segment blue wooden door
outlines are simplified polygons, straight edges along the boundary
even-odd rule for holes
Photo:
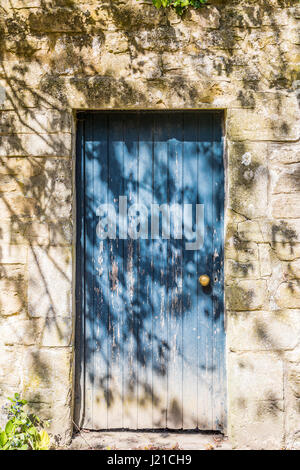
[[[100,112],[78,114],[77,152],[77,202],[78,222],[77,261],[77,369],[76,418],[80,426],[91,429],[152,429],[159,428],[215,430],[223,429],[225,417],[225,345],[223,291],[223,215],[224,207],[222,114],[214,112]],[[198,281],[199,275],[209,275],[210,283],[204,288]]]

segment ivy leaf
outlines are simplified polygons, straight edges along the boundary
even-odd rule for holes
[[[159,9],[161,7],[162,3],[162,1],[160,0],[152,0],[155,7]]]
[[[206,4],[208,0],[152,0],[153,5],[157,8],[159,9],[160,7],[167,8],[171,8],[175,9],[177,13],[181,15],[190,7],[197,9]]]

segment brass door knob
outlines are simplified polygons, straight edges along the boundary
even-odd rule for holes
[[[210,283],[210,277],[207,275],[201,275],[199,278],[199,280],[200,284],[204,287],[208,286]]]

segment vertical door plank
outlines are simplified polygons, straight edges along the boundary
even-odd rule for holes
[[[197,298],[198,332],[197,336],[198,342],[198,356],[197,360],[198,370],[198,406],[198,428],[202,430],[207,430],[212,429],[212,369],[213,365],[212,360],[212,296],[213,282],[211,279],[211,284],[204,288],[197,281]],[[203,248],[197,252],[197,262],[198,268],[197,277],[205,273],[212,279],[212,243],[213,221],[212,180],[212,169],[213,165],[212,156],[212,115],[209,113],[198,116],[198,149],[197,162],[198,188],[197,203],[204,204],[204,228],[205,232]]]
[[[167,261],[169,265],[168,324],[168,337],[169,351],[168,374],[168,392],[167,415],[167,427],[173,429],[180,429],[183,427],[182,414],[182,322],[182,303],[183,291],[182,268],[182,239],[175,239],[175,231],[180,228],[175,226],[171,208],[171,237],[169,243],[169,252]],[[168,152],[168,188],[170,208],[177,203],[180,210],[180,215],[182,218],[183,172],[183,147],[182,143],[183,129],[183,114],[170,114],[168,126],[169,131]]]
[[[93,429],[107,428],[107,411],[109,363],[108,348],[108,300],[109,290],[108,279],[109,249],[108,240],[101,240],[97,235],[97,227],[99,220],[97,213],[98,207],[102,204],[106,204],[108,199],[108,158],[107,135],[107,116],[96,113],[93,117],[93,163],[91,166],[93,185],[93,192],[94,190],[92,205],[93,222],[92,223],[94,240],[93,249],[93,274],[92,272],[94,286],[93,297],[94,298],[92,315],[93,319],[93,332],[94,368],[93,373],[94,377],[93,381],[94,385],[93,402]],[[87,337],[86,342],[92,341],[90,337]]]
[[[123,241],[119,237],[118,217],[116,221],[117,229],[116,239],[111,239],[109,243],[109,254],[110,258],[109,275],[109,341],[110,353],[109,376],[108,403],[108,424],[111,429],[123,427],[122,417],[123,387],[123,364],[122,359],[123,337],[123,319],[124,307],[123,302],[124,280],[123,251]],[[118,113],[110,115],[109,120],[109,184],[108,201],[115,209],[118,216],[119,197],[123,192],[124,141],[123,132],[123,115]]]
[[[94,333],[94,260],[95,224],[94,189],[93,184],[94,183],[93,172],[94,150],[94,136],[93,119],[87,123],[86,130],[85,155],[85,216],[86,220],[85,229],[85,248],[86,252],[85,277],[85,358],[86,365],[85,372],[85,427],[93,428],[94,424],[93,421],[94,411],[93,406],[94,384],[94,362],[95,356]]]
[[[160,223],[159,238],[152,240],[153,248],[153,267],[154,271],[153,292],[153,428],[165,428],[167,423],[166,421],[167,399],[167,388],[168,384],[167,380],[169,356],[168,331],[168,274],[168,240],[162,238],[162,226]],[[155,116],[154,131],[154,202],[159,205],[168,203],[168,116],[163,114]]]
[[[126,317],[124,323],[124,344],[123,367],[124,374],[123,419],[124,428],[131,429],[137,429],[138,426],[137,417],[138,410],[137,403],[138,398],[137,393],[137,369],[138,365],[137,360],[137,338],[138,326],[137,311],[139,295],[138,290],[138,250],[136,241],[128,237],[124,242],[124,263],[126,299],[125,303],[123,307],[125,312]],[[138,144],[139,122],[136,115],[128,115],[124,117],[124,196],[127,196],[127,203],[128,207],[132,204],[137,203],[138,179]]]
[[[183,281],[184,285],[183,318],[183,422],[184,429],[197,429],[197,377],[198,371],[196,358],[197,358],[197,282],[197,251],[187,249],[187,243],[192,241],[188,233],[195,229],[193,222],[194,216],[185,217],[184,224],[185,234],[183,250]],[[184,118],[184,143],[183,166],[183,178],[184,200],[185,204],[193,204],[197,199],[198,178],[197,169],[198,152],[197,133],[197,121],[194,115],[186,114]]]
[[[151,240],[149,236],[150,223],[149,210],[152,200],[152,155],[153,149],[152,126],[153,119],[151,114],[140,114],[139,137],[139,152],[138,175],[138,203],[144,206],[147,212],[145,222],[147,225],[147,234],[141,236],[138,241],[139,251],[138,273],[139,281],[138,318],[138,348],[137,352],[138,366],[138,429],[152,428],[152,289],[152,273]]]
[[[214,285],[213,302],[213,401],[213,405],[212,409],[213,419],[212,425],[213,429],[222,430],[226,426],[225,407],[225,393],[226,387],[225,372],[226,368],[224,351],[226,350],[225,340],[224,315],[224,293],[223,289],[224,281],[224,255],[223,251],[224,243],[224,183],[223,160],[222,125],[219,117],[215,115],[213,121],[213,143],[212,147],[213,151],[213,218],[214,222],[213,241],[213,267],[212,271]]]

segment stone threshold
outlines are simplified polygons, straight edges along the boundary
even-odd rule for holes
[[[64,448],[71,450],[176,450],[231,450],[232,448],[227,438],[220,433],[204,432],[180,431],[164,431],[160,430],[156,431],[94,431],[82,430],[74,435],[70,445]]]

